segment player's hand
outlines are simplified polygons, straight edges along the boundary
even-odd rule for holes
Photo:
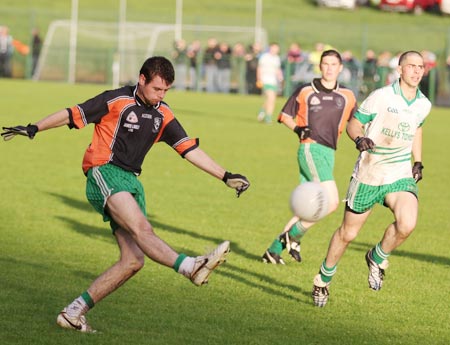
[[[356,147],[360,152],[370,150],[374,148],[375,147],[375,143],[369,138],[367,137],[357,137],[355,140]]]
[[[29,124],[28,126],[24,126],[6,127],[2,127],[4,131],[1,134],[1,135],[5,141],[9,140],[13,138],[17,135],[29,136],[28,137],[32,140],[38,131],[38,126]]]
[[[307,126],[302,127],[298,126],[295,126],[294,131],[298,136],[300,140],[303,140],[309,138],[311,134],[311,129]]]
[[[412,173],[414,180],[415,178],[416,183],[420,181],[422,178],[422,171],[424,168],[424,167],[421,162],[415,162],[412,168]]]
[[[222,180],[227,186],[236,190],[236,192],[237,198],[238,196],[249,188],[250,184],[246,177],[242,175],[238,174],[233,174],[227,171],[224,175],[222,179]]]

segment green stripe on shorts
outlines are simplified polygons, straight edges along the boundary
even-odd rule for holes
[[[142,185],[135,174],[125,170],[112,164],[107,164],[100,166],[91,168],[87,173],[86,194],[88,200],[97,212],[101,214],[105,222],[109,221],[112,229],[114,230],[119,227],[105,210],[105,208],[108,197],[116,193],[124,191],[131,193],[134,197],[144,215],[146,215],[146,206],[144,190]]]
[[[297,154],[300,176],[300,182],[316,182],[333,181],[334,179],[333,173],[335,161],[335,150],[317,143],[300,144]]]
[[[413,178],[404,178],[387,185],[375,186],[364,184],[352,177],[347,193],[347,204],[350,208],[352,210],[358,213],[363,213],[371,209],[377,203],[384,205],[386,195],[390,193],[404,191],[413,193],[417,198],[418,192],[417,184]]]

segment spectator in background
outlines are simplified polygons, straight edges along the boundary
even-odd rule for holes
[[[397,68],[399,60],[399,58],[401,54],[401,52],[398,52],[390,59],[389,64],[390,72],[389,75],[388,73],[387,84],[391,84],[400,78],[400,75]]]
[[[355,58],[350,50],[345,50],[342,54],[343,71],[341,72],[339,80],[343,84],[352,90],[356,97],[358,97],[359,89],[360,69],[360,65],[359,61]]]
[[[291,43],[287,52],[286,57],[284,63],[283,70],[287,72],[285,74],[289,73],[291,77],[295,72],[298,64],[302,63],[305,59],[305,57],[299,44],[295,42]]]
[[[245,54],[246,66],[246,88],[248,94],[260,94],[261,92],[260,88],[258,88],[256,84],[257,78],[257,70],[259,57],[261,53],[261,46],[259,43],[255,43],[250,46],[246,55]]]
[[[194,40],[188,47],[187,52],[187,56],[189,63],[189,81],[188,85],[190,90],[197,90],[199,85],[198,84],[198,75],[200,74],[198,70],[198,56],[200,52],[201,48],[201,44],[199,40]]]
[[[9,28],[6,26],[0,26],[0,77],[12,78],[12,56],[14,51],[13,40],[12,36],[9,33]]]
[[[370,49],[366,51],[365,57],[362,68],[363,72],[363,84],[361,89],[362,93],[366,96],[372,92],[376,87],[376,83],[379,79],[379,76],[377,72],[377,58],[375,52]]]
[[[430,73],[437,65],[436,56],[432,51],[422,50],[421,53],[423,57],[424,61],[424,73],[420,85],[420,89],[424,95],[428,98],[430,98],[430,89],[431,85],[430,82],[433,82],[433,86],[435,91],[437,89],[438,81],[438,75],[436,72],[433,81],[430,77]]]
[[[210,93],[217,92],[218,90],[217,79],[218,69],[217,65],[217,61],[215,57],[216,52],[218,52],[218,42],[216,38],[212,37],[208,39],[206,48],[203,55],[203,65],[206,83],[206,91]]]
[[[246,92],[246,88],[245,73],[246,63],[245,59],[246,53],[245,46],[239,42],[234,45],[232,50],[231,79],[231,83],[233,86],[233,82],[237,82],[237,92],[242,94]]]
[[[35,72],[37,65],[42,45],[42,41],[39,34],[39,30],[35,27],[32,31],[31,49],[32,57],[32,66],[31,75],[33,76]]]
[[[392,56],[391,52],[388,51],[384,51],[379,54],[377,61],[377,68],[378,74],[380,78],[376,85],[376,88],[379,88],[388,84],[388,76],[390,72],[391,69],[389,65]]]
[[[280,49],[279,45],[276,43],[271,43],[267,52],[263,53],[259,59],[257,70],[257,86],[262,88],[264,100],[263,105],[257,117],[258,121],[270,124],[272,121],[272,116],[274,111],[276,99],[280,87],[283,80],[283,73],[281,67],[281,60],[279,55]]]
[[[187,66],[188,66],[187,47],[186,40],[180,39],[174,43],[174,50],[172,54],[172,59],[173,59],[176,78],[175,80],[174,87],[177,90],[185,90],[187,86]]]
[[[224,93],[230,93],[231,71],[231,58],[232,54],[230,46],[224,42],[220,42],[218,51],[215,54],[215,58],[217,62],[217,87],[219,92]]]
[[[448,55],[446,61],[446,65],[447,79],[447,83],[450,84],[450,55]]]

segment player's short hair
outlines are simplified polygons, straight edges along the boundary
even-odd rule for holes
[[[321,64],[324,57],[329,56],[336,56],[334,57],[338,58],[340,64],[342,64],[342,58],[339,52],[333,49],[328,49],[330,50],[326,50],[321,54],[320,63]]]
[[[398,65],[400,66],[402,63],[408,56],[413,55],[417,55],[421,57],[423,60],[423,57],[421,53],[417,51],[411,50],[410,51],[406,51],[401,54],[399,58]]]
[[[165,81],[169,85],[173,83],[175,76],[174,68],[172,64],[169,60],[164,57],[160,56],[154,56],[147,59],[143,64],[140,70],[140,74],[144,75],[146,80],[146,84],[150,83],[154,78],[154,77],[158,76]]]

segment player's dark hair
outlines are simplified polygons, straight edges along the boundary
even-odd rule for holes
[[[333,49],[328,49],[330,50],[326,50],[321,54],[320,63],[321,64],[324,57],[329,56],[335,56],[339,61],[341,65],[342,63],[342,58],[339,52]]]
[[[146,80],[146,84],[150,83],[154,78],[154,77],[158,76],[165,81],[169,85],[173,83],[175,76],[174,68],[172,64],[169,60],[164,57],[160,56],[154,56],[147,59],[143,64],[140,70],[140,74],[144,75]]]
[[[410,55],[417,55],[423,58],[421,53],[417,51],[411,50],[409,51],[407,51],[401,54],[399,58],[398,65],[400,66],[403,61]]]

